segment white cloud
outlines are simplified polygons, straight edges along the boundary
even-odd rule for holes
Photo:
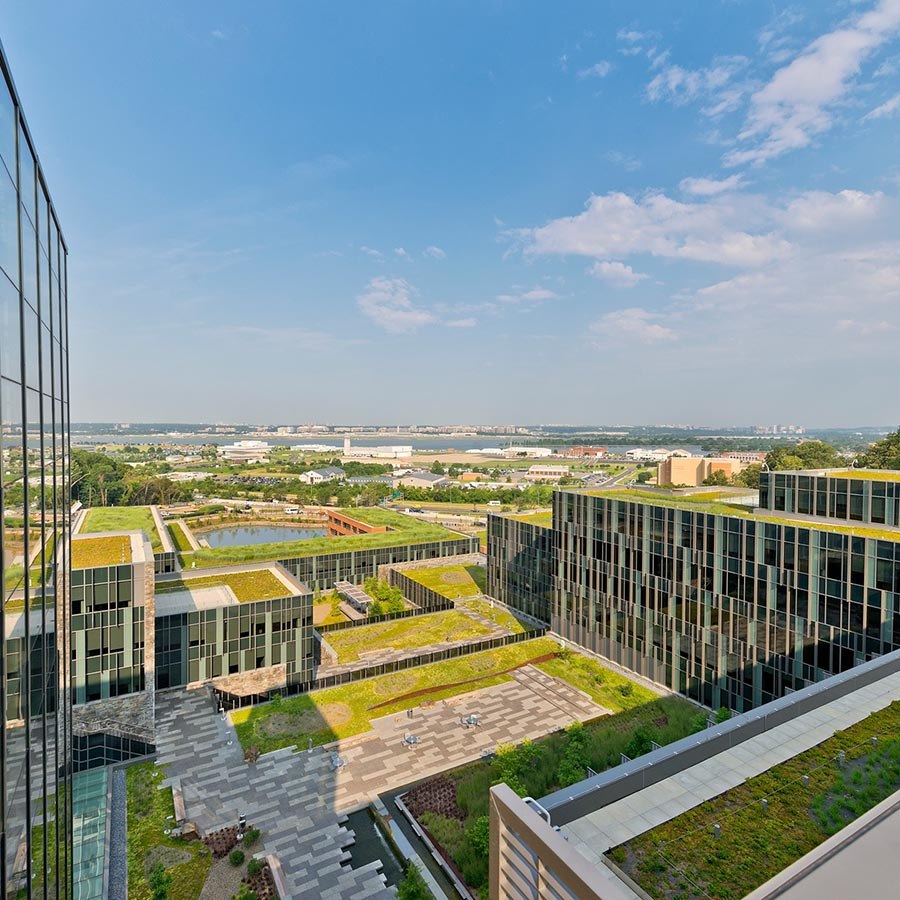
[[[898,93],[874,109],[862,118],[864,121],[891,117],[900,112],[900,93]]]
[[[655,37],[655,33],[651,32],[642,32],[635,29],[628,29],[620,28],[617,33],[617,39],[622,42],[629,43],[639,43],[647,40],[651,40]]]
[[[836,327],[838,331],[851,334],[860,337],[868,337],[895,333],[898,330],[896,325],[884,320],[872,322],[863,322],[853,319],[843,319],[837,322]]]
[[[424,250],[422,254],[424,257],[441,260],[446,258],[446,252],[438,246],[430,245]]]
[[[364,245],[361,245],[359,249],[365,254],[372,258],[380,261],[384,259],[384,255],[379,251]]]
[[[630,288],[649,278],[646,274],[634,272],[632,267],[617,261],[601,261],[596,263],[589,269],[589,273],[595,277],[608,281],[618,287]]]
[[[733,175],[719,180],[702,177],[686,177],[680,181],[679,186],[684,193],[706,197],[713,196],[730,191],[736,190],[743,186],[742,175]]]
[[[637,199],[617,191],[603,196],[591,195],[582,214],[553,220],[546,225],[518,233],[525,241],[526,253],[534,255],[583,255],[601,260],[620,259],[636,253],[648,253],[659,257],[688,259],[741,266],[758,266],[789,254],[791,245],[774,230],[753,233],[743,230],[743,221],[762,217],[747,204],[746,209],[736,206],[729,197],[698,203],[682,203],[657,192]]]
[[[221,28],[215,28],[210,33],[213,38],[220,41],[223,41],[227,39],[227,34],[225,30]]]
[[[404,279],[381,276],[371,279],[363,292],[357,296],[357,304],[362,313],[372,319],[378,326],[391,333],[412,333],[421,327],[435,322],[434,313],[417,305],[416,300],[419,292]]]
[[[409,260],[411,258],[408,252],[402,247],[394,248],[394,254],[400,258]]]
[[[677,106],[683,105],[703,98],[713,98],[714,104],[710,109],[716,109],[722,105],[720,93],[736,74],[748,64],[747,58],[742,56],[717,57],[710,66],[694,70],[687,70],[678,65],[667,65],[647,84],[646,91],[647,98],[654,102],[666,100]],[[733,103],[736,89],[732,89],[729,93],[727,108]]]
[[[881,192],[867,193],[854,190],[844,190],[836,193],[821,191],[810,191],[791,201],[781,215],[781,219],[785,226],[792,230],[807,231],[854,228],[878,215],[885,197]]]
[[[639,307],[631,307],[607,313],[594,322],[589,328],[596,344],[601,347],[611,342],[627,340],[650,344],[675,340],[679,336],[673,329],[661,323],[659,315]]]
[[[636,171],[642,167],[642,163],[640,159],[617,150],[611,150],[604,153],[604,158],[609,162],[624,169],[625,171],[630,172]]]
[[[448,327],[461,328],[469,328],[477,326],[477,319],[473,317],[466,317],[468,318],[463,318],[451,320],[447,320],[444,324]]]
[[[612,71],[612,64],[604,59],[579,71],[577,77],[583,79],[590,77],[604,78]]]
[[[496,299],[502,303],[538,303],[545,300],[558,299],[559,295],[555,292],[543,287],[537,286],[528,290],[523,290],[520,288],[514,288],[514,292],[497,295]]]
[[[831,128],[837,106],[845,98],[864,61],[900,28],[900,0],[880,0],[874,7],[838,28],[814,40],[795,58],[776,72],[767,84],[752,95],[750,110],[739,137],[746,149],[735,149],[726,154],[725,161],[728,165],[759,164],[790,151],[808,146],[813,138]]]

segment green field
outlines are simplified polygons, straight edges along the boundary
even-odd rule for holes
[[[895,702],[822,743],[610,851],[611,858],[652,897],[669,900],[708,897],[718,900],[737,900],[747,895],[900,787],[900,702]],[[840,770],[835,759],[842,749],[846,755],[846,769]],[[765,797],[769,806],[764,815],[760,809],[760,800]],[[721,838],[712,834],[712,824],[720,825]],[[871,743],[872,736],[880,738],[876,748]],[[803,775],[810,777],[808,785],[802,784]]]
[[[402,574],[414,581],[431,589],[449,599],[456,599],[478,596],[484,592],[486,584],[486,572],[483,566],[457,564],[445,566],[432,566],[403,570]]]
[[[232,712],[231,716],[243,748],[256,746],[263,752],[305,743],[310,736],[317,745],[370,730],[371,719],[511,680],[511,676],[502,672],[537,657],[558,651],[559,645],[548,637],[365,680],[266,703]],[[434,693],[396,700],[377,709],[369,710],[372,706],[424,688],[439,688]],[[473,678],[478,681],[460,684]]]
[[[339,511],[349,516],[376,526],[387,526],[389,531],[371,534],[313,538],[308,540],[196,550],[191,558],[199,568],[233,563],[284,559],[406,544],[413,544],[450,539],[458,536],[442,527],[421,522],[410,517],[382,508],[353,508]]]
[[[291,592],[279,578],[266,568],[252,571],[230,573],[217,575],[158,582],[156,586],[156,593],[160,594],[187,589],[196,589],[224,585],[229,587],[233,590],[238,601],[243,602],[280,598],[291,596]]]
[[[174,809],[171,788],[158,789],[165,773],[150,761],[128,767],[126,775],[128,897],[132,900],[151,900],[152,894],[148,880],[148,864],[159,860],[174,878],[167,896],[171,900],[195,900],[199,897],[213,860],[212,855],[200,841],[184,841],[164,835],[164,830],[170,827]]]
[[[397,650],[414,647],[423,647],[448,640],[462,640],[484,636],[490,630],[463,613],[452,610],[389,621],[328,633],[324,637],[338,655],[340,664],[358,660],[361,653],[387,647]]]
[[[142,505],[141,507],[97,507],[88,509],[80,534],[114,531],[124,531],[143,530],[148,534],[154,554],[162,551],[162,546],[150,508]]]

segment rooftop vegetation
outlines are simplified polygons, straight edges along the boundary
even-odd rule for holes
[[[483,566],[455,564],[457,565],[431,566],[403,570],[402,574],[414,581],[431,589],[449,599],[458,599],[477,596],[484,592],[486,584],[486,572]]]
[[[509,518],[535,525],[546,527],[552,527],[552,510],[536,512],[525,514],[518,514],[509,516]]]
[[[213,861],[212,855],[201,841],[186,841],[164,834],[171,826],[174,815],[174,806],[171,788],[160,789],[159,784],[164,776],[163,770],[154,766],[151,761],[129,766],[126,772],[127,844],[128,897],[132,900],[155,900],[157,896],[150,887],[149,874],[155,864],[160,864],[173,876],[172,883],[166,895],[170,900],[195,900],[199,897]]]
[[[179,552],[191,552],[193,548],[180,521],[174,520],[168,522],[167,526],[174,545]]]
[[[247,602],[292,596],[292,592],[270,569],[262,568],[256,570],[237,572],[192,578],[184,577],[180,580],[162,581],[156,582],[156,594],[169,593],[175,591],[224,586],[230,587],[239,602]]]
[[[830,471],[827,473],[828,477],[878,481],[890,481],[895,482],[900,481],[900,471],[855,468],[851,469],[838,471]]]
[[[708,494],[686,495],[660,494],[624,489],[586,492],[591,495],[608,499],[640,503],[645,505],[678,508],[708,514],[747,518],[760,522],[784,525],[816,531],[823,531],[891,541],[900,541],[900,531],[866,525],[847,524],[824,519],[811,520],[793,519],[764,512],[757,513],[749,507],[706,499]]]
[[[504,782],[523,796],[538,797],[586,778],[588,766],[599,772],[619,763],[621,753],[637,755],[655,741],[663,745],[679,739],[704,726],[704,716],[683,699],[671,697],[661,699],[651,694],[650,699],[633,709],[585,723],[575,723],[565,730],[536,740],[498,747],[495,759],[474,762],[418,785],[405,797],[405,802],[450,858],[476,896],[486,896],[488,876],[488,819],[489,789],[493,784]]]
[[[79,533],[83,534],[116,531],[128,531],[143,530],[149,536],[152,547],[154,553],[161,552],[163,548],[150,508],[146,506],[123,506],[119,507],[95,507],[87,510],[84,522]]]
[[[110,566],[124,564],[130,564],[132,560],[130,536],[118,536],[74,539],[71,544],[72,564],[73,569],[79,569]]]
[[[263,752],[294,745],[305,745],[309,737],[316,746],[369,730],[372,719],[511,680],[508,670],[544,655],[556,653],[560,646],[548,637],[448,660],[340,686],[316,691],[234,711],[230,714],[243,748],[255,746]],[[427,694],[409,695],[427,689],[434,689]]]
[[[611,858],[653,898],[708,898],[716,900],[738,900],[797,860],[900,787],[900,702],[895,702],[822,743],[610,851]],[[838,766],[838,753],[845,752],[845,767]],[[715,837],[711,826],[719,825],[721,837]],[[761,800],[767,799],[767,809],[763,811]]]
[[[474,639],[488,634],[490,629],[461,612],[450,610],[447,611],[382,622],[328,633],[324,637],[338,654],[340,664],[358,660],[362,654],[381,648],[390,648],[397,650],[414,647],[423,647],[449,640]]]
[[[199,567],[214,566],[231,563],[284,559],[357,550],[451,539],[458,536],[442,527],[423,522],[395,512],[379,508],[340,509],[344,514],[369,524],[388,527],[390,531],[371,534],[314,538],[306,540],[197,550],[191,558]]]
[[[457,603],[457,607],[464,606],[514,633],[524,632],[525,627],[512,613],[502,606],[496,605],[492,606],[488,600],[481,598],[467,598]]]

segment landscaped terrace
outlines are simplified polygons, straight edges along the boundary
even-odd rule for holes
[[[231,588],[239,602],[248,602],[292,596],[292,592],[280,578],[268,568],[197,577],[187,577],[184,573],[180,580],[157,581],[156,593],[161,594],[179,591],[224,586]]]
[[[754,519],[758,521],[810,529],[892,541],[900,541],[900,530],[839,523],[826,519],[793,519],[764,512],[757,512],[745,506],[724,501],[728,495],[713,491],[681,496],[670,492],[660,493],[630,489],[610,490],[579,492],[593,496],[648,505],[684,509],[701,513]]]
[[[453,600],[478,596],[484,592],[486,584],[486,572],[483,566],[474,565],[453,564],[440,566],[425,566],[400,570],[402,574],[414,581],[425,586],[447,598]]]
[[[153,553],[163,552],[163,546],[150,508],[146,506],[125,506],[121,507],[94,507],[87,510],[84,521],[78,534],[123,531],[143,530],[149,536]]]
[[[370,534],[314,538],[299,541],[249,545],[196,550],[190,558],[199,568],[233,563],[295,558],[324,554],[336,553],[406,544],[414,544],[451,539],[460,536],[442,527],[421,521],[389,510],[378,508],[362,508],[342,511],[354,518],[378,526],[387,526],[389,531]]]
[[[810,749],[610,851],[611,858],[652,897],[668,900],[707,898],[715,900],[739,900],[900,788],[900,702],[894,702]]]
[[[74,538],[71,544],[71,564],[73,569],[80,569],[130,564],[132,559],[131,546],[131,538],[127,535],[116,535],[91,538]]]

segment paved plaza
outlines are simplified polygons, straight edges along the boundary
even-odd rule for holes
[[[236,823],[240,814],[262,830],[265,850],[280,857],[289,898],[321,898],[329,900],[395,896],[386,886],[376,863],[355,870],[347,864],[354,834],[341,824],[343,815],[370,803],[373,796],[455,767],[493,751],[498,744],[537,737],[606,712],[578,690],[528,665],[514,673],[514,680],[414,710],[412,719],[404,712],[375,720],[371,731],[313,750],[287,748],[263,755],[255,764],[247,764],[232,726],[217,711],[206,689],[163,692],[157,697],[157,761],[167,766],[167,784],[181,783],[188,819],[205,831]],[[471,713],[478,716],[480,724],[466,729],[460,720]],[[412,733],[420,742],[409,748],[405,739]],[[333,757],[338,756],[343,765],[334,767]]]

